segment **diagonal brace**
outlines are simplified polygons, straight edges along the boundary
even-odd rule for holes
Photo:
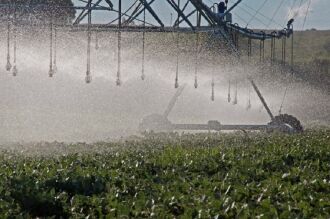
[[[139,0],[149,12],[156,20],[161,26],[162,27],[164,27],[164,25],[157,15],[151,7],[150,4],[152,3],[149,3],[145,0]]]

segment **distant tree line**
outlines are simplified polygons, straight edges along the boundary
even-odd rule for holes
[[[41,22],[46,22],[53,18],[53,21],[59,23],[71,23],[75,17],[76,11],[69,7],[74,5],[72,0],[0,0],[0,18],[3,20],[8,19],[8,14],[10,18],[16,17],[17,22],[21,22],[20,21],[36,23]]]

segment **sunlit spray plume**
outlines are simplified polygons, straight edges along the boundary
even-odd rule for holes
[[[307,1],[303,3],[300,5],[296,5],[291,9],[292,8],[288,8],[288,19],[295,18],[304,18],[306,15],[306,13],[310,13],[317,4],[320,1],[318,0],[307,0]]]

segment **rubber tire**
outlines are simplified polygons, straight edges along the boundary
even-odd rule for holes
[[[279,115],[274,117],[274,120],[270,123],[273,124],[281,124],[285,123],[289,125],[293,128],[294,128],[295,133],[302,133],[304,130],[303,126],[302,126],[300,121],[295,117],[291,115],[287,114],[281,114]]]

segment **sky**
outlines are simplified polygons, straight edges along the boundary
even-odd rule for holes
[[[296,21],[294,24],[296,30],[309,29],[314,28],[322,30],[330,29],[330,0],[243,0],[233,12],[233,21],[243,27],[246,27],[258,29],[282,29],[286,24],[288,20],[294,17]],[[165,0],[156,0],[152,7],[162,19],[167,26],[170,22],[171,18],[171,13],[175,14],[168,5]],[[101,22],[99,23],[107,22],[113,18],[109,13],[96,12],[98,13],[94,17],[94,21]],[[135,2],[135,0],[123,0],[123,10],[129,7],[129,5]],[[205,4],[210,6],[220,1],[221,0],[203,0]],[[151,21],[151,23],[155,23],[153,19],[147,14],[147,19]],[[76,5],[84,5],[78,1],[80,0],[73,0]],[[235,4],[236,0],[229,0],[229,5]],[[113,2],[116,9],[118,0],[114,0]],[[191,11],[191,6],[186,9]]]

